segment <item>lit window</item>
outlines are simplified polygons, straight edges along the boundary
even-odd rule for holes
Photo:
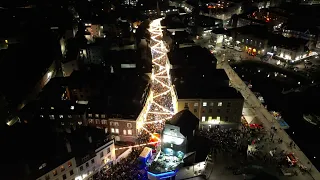
[[[100,120],[98,119],[96,119],[96,124],[100,124]]]
[[[55,119],[54,116],[54,115],[49,115],[49,117],[52,121],[53,120]]]
[[[220,121],[220,116],[217,116],[216,120]]]
[[[212,116],[209,116],[208,119],[208,121],[211,121],[212,120]]]
[[[88,119],[89,123],[93,123],[94,122],[93,119],[89,119],[89,121]]]
[[[72,115],[68,115],[68,118],[72,118]]]
[[[54,107],[51,107],[52,110],[54,110]]]
[[[39,116],[42,118],[44,118],[44,116],[42,115]]]
[[[63,115],[59,115],[59,118],[63,118]]]
[[[127,134],[126,130],[123,130],[123,134],[126,135]]]
[[[132,130],[128,130],[128,135],[132,135]]]
[[[77,123],[80,125],[82,125],[82,122],[80,121]]]
[[[92,117],[92,114],[88,114],[88,117]]]
[[[218,102],[218,106],[222,106],[222,102]]]
[[[203,107],[206,107],[207,106],[207,102],[203,102]]]
[[[107,124],[107,120],[103,120],[102,119],[101,124]]]
[[[210,102],[210,106],[214,106],[214,103],[212,102]]]
[[[116,128],[115,131],[115,133],[119,134],[119,129]]]
[[[74,106],[71,106],[70,109],[73,110],[74,110]]]
[[[53,172],[52,172],[55,177],[57,174],[57,170],[53,170]]]
[[[72,166],[72,162],[70,160],[68,163],[68,167],[71,167]]]
[[[101,114],[101,118],[105,118],[105,114]]]
[[[127,123],[127,127],[130,128],[132,128],[132,124],[131,123]]]
[[[64,166],[61,166],[60,168],[61,172],[65,170]]]
[[[194,106],[198,106],[198,103],[194,103]]]
[[[111,128],[111,132],[114,133],[115,132],[114,128]]]
[[[95,114],[95,117],[98,118],[99,118],[99,114]]]
[[[206,118],[204,117],[206,116],[202,116],[202,122],[204,122]]]

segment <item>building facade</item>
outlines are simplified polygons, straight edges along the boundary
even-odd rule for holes
[[[114,164],[116,159],[115,150],[114,140],[110,140],[103,145],[95,150],[93,154],[88,154],[83,157],[74,157],[70,159],[58,166],[50,170],[46,173],[36,180],[82,180],[88,178],[103,167],[112,165],[110,164]],[[66,144],[69,153],[72,153],[72,150],[70,144]],[[45,168],[46,164],[45,163],[39,167],[39,171],[41,168]]]
[[[177,103],[177,107],[178,111],[188,108],[200,121],[200,128],[207,128],[207,126],[211,127],[211,125],[222,124],[235,124],[240,123],[244,101],[243,98],[236,98],[234,99],[178,99]]]

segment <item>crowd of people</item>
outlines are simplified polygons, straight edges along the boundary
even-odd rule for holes
[[[137,158],[138,158],[143,148],[144,147],[139,147],[137,148],[132,148],[132,152],[131,153],[127,158],[123,159],[115,165],[111,165],[111,167],[103,169],[96,174],[95,175],[93,179],[98,180],[142,180],[147,179],[146,175],[143,171],[139,171],[138,166],[138,162]]]

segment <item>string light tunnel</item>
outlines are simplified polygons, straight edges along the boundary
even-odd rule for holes
[[[125,148],[134,147],[144,146],[150,144],[155,144],[161,141],[160,140],[159,136],[155,136],[155,133],[160,133],[164,127],[165,121],[171,119],[175,112],[174,108],[173,99],[173,94],[171,81],[169,72],[170,68],[169,61],[167,55],[168,51],[162,39],[163,36],[161,27],[161,23],[162,17],[151,22],[149,26],[150,38],[150,47],[151,51],[153,68],[152,67],[151,82],[151,89],[149,97],[151,103],[146,103],[146,109],[143,116],[143,120],[141,125],[137,125],[142,129],[145,134],[149,135],[148,140],[156,138],[157,142],[151,142],[149,141],[138,145],[125,147]],[[143,134],[141,132],[140,136]]]

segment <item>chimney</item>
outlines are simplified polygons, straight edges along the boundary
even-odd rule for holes
[[[68,141],[66,141],[66,146],[68,153],[71,153],[72,152],[70,142]]]
[[[92,137],[90,135],[88,138],[89,143],[92,143]]]

